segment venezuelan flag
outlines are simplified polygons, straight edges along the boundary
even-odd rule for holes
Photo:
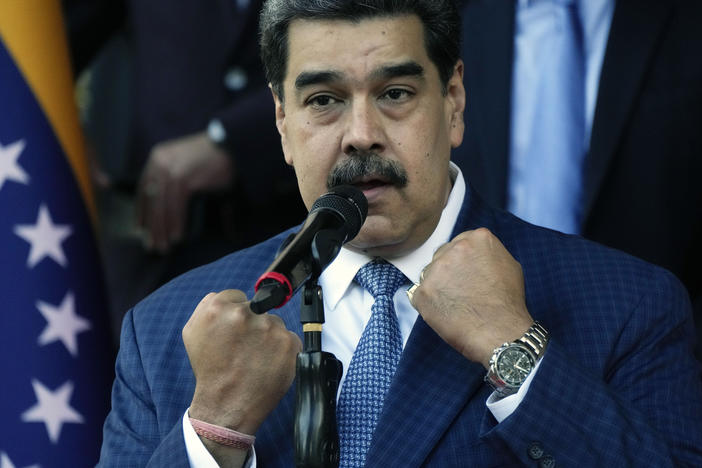
[[[59,0],[0,0],[0,302],[0,467],[71,467],[94,466],[98,459],[103,420],[109,408],[109,390],[113,372],[112,349],[93,225],[95,210],[73,94],[73,86]]]

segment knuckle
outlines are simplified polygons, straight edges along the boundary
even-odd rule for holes
[[[472,231],[468,230],[470,231],[464,231],[460,233],[453,238],[453,241],[457,241],[458,240],[467,238],[471,236],[472,235]]]
[[[209,324],[216,322],[221,315],[221,311],[217,304],[213,302],[207,305],[202,311],[200,315],[203,322]]]
[[[271,325],[285,329],[284,321],[278,316],[273,314],[266,314],[266,316]]]
[[[209,312],[215,314],[219,314],[223,312],[225,308],[227,303],[224,299],[221,294],[217,294],[210,299],[207,304],[206,307]]]
[[[453,246],[458,255],[464,256],[470,253],[474,250],[473,242],[468,238],[456,239]]]
[[[227,308],[228,312],[227,316],[230,324],[235,327],[245,327],[249,322],[251,318],[251,314],[246,307],[242,307],[229,303]]]
[[[247,299],[246,295],[243,291],[239,290],[232,289],[228,290],[227,289],[228,299],[230,302],[243,303],[247,301]]]
[[[480,227],[473,231],[475,236],[479,238],[487,238],[492,237],[492,233],[491,232],[488,228],[484,227]]]
[[[452,261],[452,255],[446,255],[432,261],[429,265],[426,270],[425,276],[428,278],[430,277],[430,271],[436,271],[440,276],[442,272],[448,271],[447,269]]]
[[[491,243],[495,237],[490,230],[484,227],[481,227],[471,232],[471,237],[474,242],[481,244]]]
[[[259,322],[259,330],[266,334],[272,334],[275,329],[277,328],[275,325],[274,321],[273,321],[269,319],[270,318],[263,316]]]
[[[283,321],[278,316],[270,314],[263,314],[258,316],[257,327],[260,333],[266,336],[266,339],[277,341],[280,341],[282,332],[286,331]]]

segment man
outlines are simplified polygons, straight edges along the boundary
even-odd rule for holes
[[[659,268],[581,239],[536,227],[486,206],[449,161],[450,150],[462,142],[465,99],[462,62],[458,58],[459,17],[452,1],[363,2],[273,0],[266,4],[261,16],[262,53],[276,104],[276,117],[286,161],[295,168],[302,197],[308,207],[333,184],[350,183],[362,189],[369,202],[368,217],[360,232],[321,276],[327,320],[322,341],[345,365],[338,406],[342,466],[595,466],[694,466],[702,463],[702,399],[697,364],[691,356],[692,327],[686,293],[672,275]],[[180,277],[135,307],[125,318],[111,413],[106,421],[101,466],[207,466],[240,466],[246,458],[260,466],[293,465],[294,362],[300,348],[299,297],[272,314],[252,315],[245,300],[287,233],[278,237]],[[370,337],[366,332],[381,322],[388,336]],[[514,378],[510,384],[494,377],[501,368]],[[380,293],[377,288],[391,280],[401,287]],[[527,352],[509,362],[506,352]],[[399,347],[399,363],[386,359]],[[381,310],[390,311],[390,320],[382,323]],[[499,357],[493,350],[508,342]],[[412,282],[421,284],[405,294]]]
[[[463,41],[462,57],[465,63],[467,89],[471,98],[465,117],[469,131],[463,144],[453,153],[453,161],[469,176],[475,189],[493,206],[504,208],[531,222],[560,230],[569,229],[587,238],[624,251],[670,270],[680,278],[691,296],[698,329],[698,358],[702,358],[702,274],[699,267],[702,260],[702,194],[698,176],[702,171],[702,68],[697,52],[702,46],[702,3],[695,0],[490,0],[467,0],[462,7]],[[568,120],[568,108],[548,104],[549,95],[540,94],[540,86],[557,89],[559,79],[580,80],[580,108],[581,130],[580,153],[572,155],[571,167],[548,179],[564,181],[558,195],[549,197],[552,205],[573,198],[571,207],[560,212],[547,203],[534,203],[537,212],[524,209],[529,197],[537,197],[556,165],[539,164],[548,152],[536,147],[531,140],[540,129],[548,134],[551,147],[565,132],[556,130]],[[582,54],[579,77],[565,70],[556,74],[548,67],[564,30],[559,14],[569,7],[575,15]],[[548,118],[539,117],[549,109],[558,115]],[[554,220],[565,221],[572,215],[571,225],[555,224]],[[562,151],[553,156],[567,160],[568,154]]]

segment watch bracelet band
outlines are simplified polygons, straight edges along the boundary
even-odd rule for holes
[[[535,321],[530,328],[523,335],[515,341],[526,346],[533,354],[535,361],[542,357],[549,340],[550,334],[538,321]]]
[[[497,360],[501,353],[503,351],[511,346],[517,345],[532,356],[534,364],[542,357],[548,342],[550,334],[538,321],[535,321],[522,337],[510,343],[508,342],[495,349],[490,360],[490,365],[484,379],[493,388],[495,392],[503,397],[516,393],[520,386],[508,386],[499,376],[497,369]]]

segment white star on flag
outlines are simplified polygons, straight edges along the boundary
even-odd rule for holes
[[[21,417],[23,422],[44,422],[50,439],[52,443],[56,444],[60,436],[61,428],[64,423],[84,423],[83,416],[69,405],[74,386],[71,381],[67,381],[60,387],[53,392],[36,379],[32,379],[32,384],[37,400],[37,404],[25,411]]]
[[[42,204],[39,209],[36,225],[17,225],[14,229],[15,234],[30,243],[31,247],[27,262],[28,268],[32,268],[45,257],[50,257],[62,266],[66,267],[68,262],[61,246],[61,243],[72,234],[72,228],[68,225],[63,225],[53,224],[49,211],[45,204]]]
[[[15,468],[15,466],[7,454],[3,452],[0,452],[0,468]],[[40,468],[40,465],[34,465],[26,467],[27,468]]]
[[[59,306],[54,306],[42,301],[36,301],[36,307],[47,321],[47,325],[40,336],[38,340],[39,345],[42,346],[58,340],[61,340],[72,356],[78,357],[77,333],[91,329],[89,321],[75,314],[75,301],[73,293],[69,291]]]
[[[5,147],[0,142],[0,190],[2,190],[5,181],[9,180],[25,184],[29,183],[29,176],[18,163],[18,159],[26,145],[24,140],[19,140]]]

